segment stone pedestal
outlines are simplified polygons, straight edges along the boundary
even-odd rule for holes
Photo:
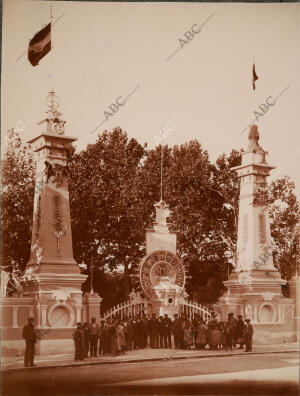
[[[100,306],[102,299],[97,293],[93,292],[91,293],[85,293],[83,297],[83,304],[84,308],[83,315],[83,322],[87,322],[87,323],[91,322],[91,318],[94,317],[96,318],[96,322],[99,323],[101,318],[100,311]]]
[[[255,343],[259,344],[290,342],[295,341],[295,335],[293,319],[294,315],[294,300],[291,298],[283,298],[281,285],[287,282],[282,280],[278,271],[269,272],[265,273],[261,271],[252,271],[250,275],[245,279],[241,280],[241,273],[233,271],[230,275],[229,280],[224,283],[228,290],[219,301],[222,307],[222,320],[226,320],[228,313],[232,312],[236,315],[242,315],[244,319],[250,318],[255,330],[254,339]]]
[[[300,333],[300,276],[296,275],[288,282],[290,290],[290,296],[293,300],[295,302],[294,307],[294,326],[296,331],[295,332],[297,337],[297,341],[299,341]]]

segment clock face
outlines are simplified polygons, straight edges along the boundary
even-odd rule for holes
[[[185,282],[185,273],[184,268],[179,258],[172,253],[164,250],[156,251],[145,258],[141,265],[140,270],[140,279],[141,285],[145,293],[148,297],[152,299],[156,299],[157,297],[154,287],[161,285],[175,285],[183,287]]]

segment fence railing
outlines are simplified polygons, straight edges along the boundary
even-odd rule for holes
[[[179,307],[179,312],[181,315],[185,315],[192,319],[194,318],[195,314],[196,314],[200,315],[206,322],[211,316],[212,312],[205,307],[200,304],[197,303],[197,302],[187,301],[184,300],[180,302]]]
[[[127,302],[121,303],[119,304],[107,311],[105,313],[102,318],[102,319],[106,320],[111,318],[115,318],[122,319],[126,317],[133,316],[139,314],[147,313],[146,312],[146,302],[140,301],[142,302],[125,301]]]
[[[147,300],[134,301],[130,300],[123,303],[117,305],[104,313],[102,319],[106,320],[112,318],[117,318],[122,320],[123,318],[137,315],[138,314],[147,314]],[[179,314],[183,314],[191,319],[193,319],[196,314],[200,315],[206,322],[211,316],[211,312],[205,307],[195,302],[182,300],[179,304]]]

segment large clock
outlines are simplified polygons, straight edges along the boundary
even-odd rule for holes
[[[180,260],[177,256],[170,252],[165,250],[160,250],[158,251],[154,251],[143,260],[140,267],[140,282],[143,290],[146,295],[151,299],[156,299],[157,297],[155,290],[155,286],[157,286],[163,282],[169,284],[170,286],[175,285],[183,288],[185,283],[185,273],[184,268]]]

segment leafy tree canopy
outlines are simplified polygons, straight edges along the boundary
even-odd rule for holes
[[[173,147],[159,146],[152,150],[148,150],[134,139],[130,139],[120,127],[110,132],[106,131],[99,135],[97,141],[75,155],[69,166],[71,173],[69,181],[74,257],[84,272],[90,274],[93,265],[93,287],[104,299],[103,305],[114,304],[127,298],[130,288],[134,286],[134,270],[145,253],[145,230],[153,225],[155,214],[154,204],[161,199],[161,158],[163,149],[163,199],[168,203],[172,213],[171,218],[172,228],[178,232],[178,253],[186,267],[188,274],[186,289],[191,298],[203,303],[214,303],[223,291],[223,282],[233,267],[235,256],[239,187],[235,173],[230,168],[241,164],[241,151],[234,150],[228,155],[222,154],[215,163],[211,162],[207,152],[197,140]],[[2,165],[2,264],[11,272],[14,268],[24,269],[29,259],[33,208],[34,170],[32,153],[27,146],[23,146],[18,132],[12,129],[8,134],[7,150]],[[268,190],[268,199],[270,208],[271,232],[274,244],[274,259],[284,278],[288,279],[294,274],[296,255],[296,229],[300,215],[299,205],[294,192],[294,184],[287,176],[271,183]],[[91,282],[90,277],[83,286],[83,290],[90,290]]]

